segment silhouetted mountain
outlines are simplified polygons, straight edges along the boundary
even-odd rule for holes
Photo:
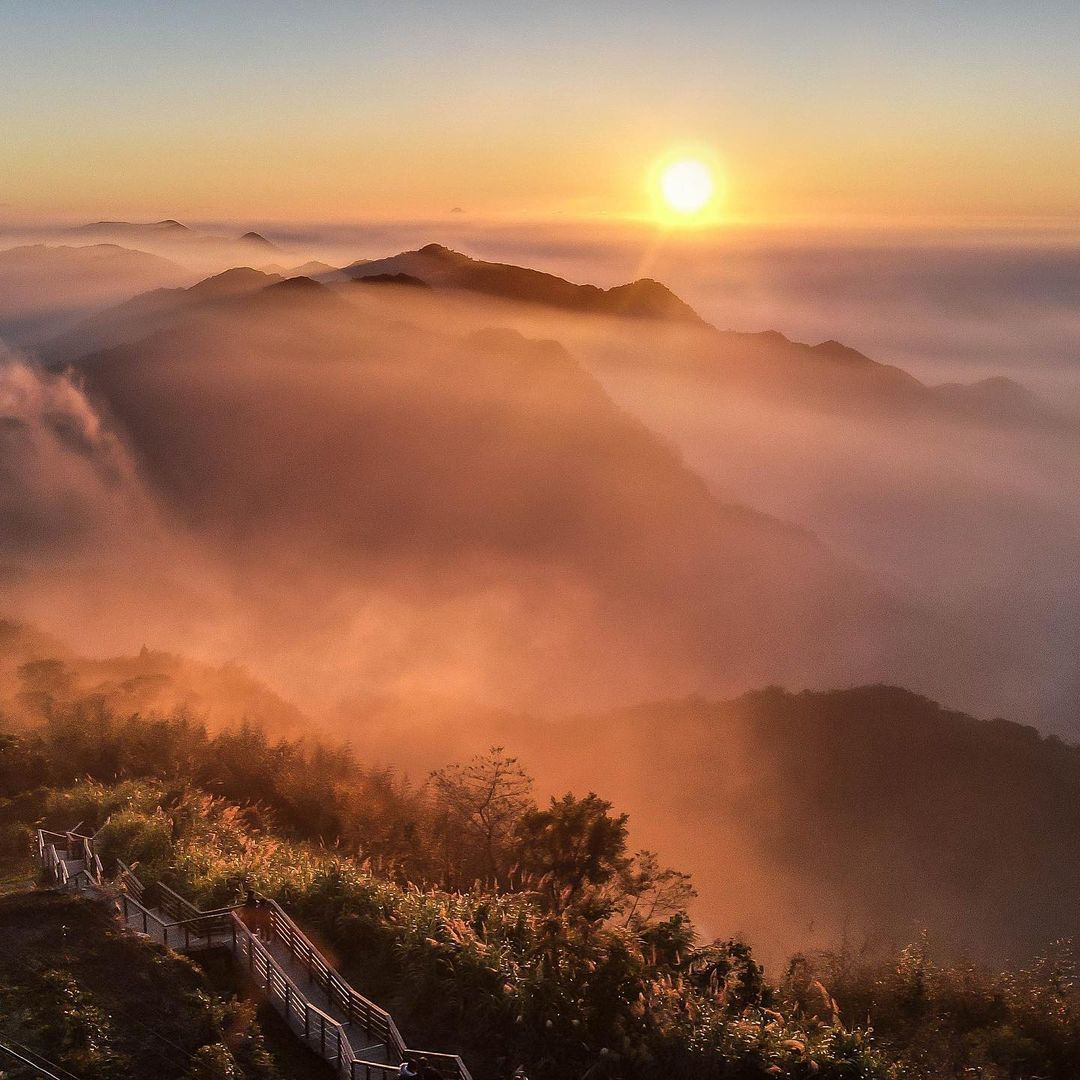
[[[978,416],[996,416],[1003,420],[1023,419],[1043,411],[1041,402],[1031,390],[1014,380],[1004,377],[992,377],[971,384],[949,383],[933,386],[932,390],[939,400],[958,411],[965,411]]]
[[[703,898],[696,916],[716,933],[743,932],[777,962],[796,949],[834,945],[844,938],[856,953],[865,941],[903,945],[927,930],[936,949],[986,960],[1028,960],[1059,938],[1075,936],[1079,925],[1074,900],[1080,887],[1080,749],[1003,719],[981,721],[899,687],[876,685],[824,692],[789,693],[774,686],[722,702],[696,697],[550,723],[467,708],[440,720],[436,707],[403,702],[397,710],[385,705],[369,725],[358,711],[353,728],[372,754],[424,769],[449,754],[462,758],[493,744],[504,745],[527,761],[550,791],[603,789],[635,822],[634,843],[659,849],[693,874]]]
[[[832,339],[815,345],[793,341],[777,331],[750,333],[718,330],[706,324],[659,331],[653,338],[641,330],[624,351],[607,345],[597,357],[597,368],[614,374],[622,370],[648,371],[662,379],[689,379],[697,391],[728,395],[732,390],[759,395],[772,403],[785,403],[818,411],[906,417],[954,414],[987,422],[1073,426],[1038,396],[1009,379],[992,379],[980,384],[928,385],[899,367],[871,359],[859,351]],[[672,383],[671,392],[686,390]]]
[[[999,720],[983,722],[896,687],[870,686],[844,691],[792,694],[776,689],[760,691],[721,705],[696,700],[648,706],[574,725],[560,739],[566,761],[583,761],[615,744],[621,751],[605,777],[611,795],[630,809],[684,822],[682,848],[724,844],[723,834],[735,834],[750,866],[760,865],[778,892],[762,905],[777,912],[779,926],[800,927],[813,922],[834,939],[846,930],[854,945],[864,933],[906,941],[924,927],[942,947],[984,958],[1029,957],[1056,939],[1075,935],[1079,924],[1073,899],[1080,890],[1080,749],[1040,735],[1035,729]],[[722,872],[705,870],[711,892],[723,890]]]
[[[240,242],[272,250],[277,250],[276,246],[257,232],[249,231],[239,238]]]
[[[867,656],[910,624],[805,533],[747,508],[719,504],[669,447],[613,404],[601,388],[556,342],[531,342],[515,332],[490,330],[460,337],[354,305],[338,289],[298,277],[160,322],[151,336],[80,362],[88,386],[121,425],[143,464],[178,513],[219,539],[230,557],[274,566],[286,551],[290,561],[337,568],[426,606],[437,596],[473,596],[483,580],[516,596],[503,615],[465,616],[475,632],[499,638],[491,677],[501,694],[527,696],[530,683],[560,669],[568,700],[607,698],[613,687],[668,685],[672,668],[703,685],[743,684],[775,671],[847,670],[852,635]],[[530,607],[530,630],[522,634],[516,605]],[[445,650],[457,631],[431,645]]]
[[[98,221],[66,230],[70,235],[85,236],[107,235],[112,236],[125,234],[134,239],[145,235],[180,234],[193,232],[188,227],[173,219],[166,219],[161,221],[148,223],[135,223],[123,221]]]
[[[165,256],[201,274],[215,273],[234,265],[244,265],[257,255],[264,261],[280,249],[258,232],[249,231],[241,235],[201,231],[171,219],[148,223],[120,221],[101,221],[57,231],[55,235],[66,242],[75,238],[82,242],[110,242]]]
[[[389,258],[351,264],[342,271],[347,277],[358,278],[405,273],[434,287],[460,289],[527,303],[546,305],[573,312],[701,322],[696,313],[659,282],[644,280],[607,290],[591,285],[578,285],[553,275],[513,265],[479,261],[434,243],[415,251],[405,252]]]
[[[967,392],[957,386],[938,390],[897,367],[874,360],[834,339],[811,345],[793,341],[777,331],[749,333],[718,330],[702,320],[692,308],[661,283],[646,279],[605,290],[592,285],[579,285],[550,274],[523,267],[480,261],[435,243],[387,258],[354,262],[341,270],[313,274],[318,280],[328,282],[403,274],[442,290],[459,290],[579,315],[627,316],[655,323],[657,337],[649,353],[651,328],[633,331],[633,348],[622,354],[605,346],[603,362],[614,370],[624,362],[655,365],[656,371],[705,379],[722,388],[734,387],[819,408],[900,413],[956,410],[995,422],[1052,421],[1052,412],[1032,394],[1014,394],[1006,406],[999,392]],[[503,316],[512,323],[512,310]],[[669,324],[677,336],[667,335]]]
[[[395,285],[425,289],[429,289],[432,287],[421,279],[405,273],[387,273],[367,275],[354,279],[358,285]]]
[[[181,313],[190,314],[203,307],[259,291],[283,278],[248,268],[234,268],[185,288],[161,289],[139,295],[115,307],[87,318],[65,333],[44,343],[38,350],[42,358],[51,363],[62,363],[74,360],[88,353],[112,347],[150,334],[167,323],[170,318]]]
[[[321,275],[331,274],[335,272],[335,268],[327,263],[316,260],[312,260],[301,265],[291,268],[275,263],[258,267],[262,272],[283,277],[303,276],[317,278]]]

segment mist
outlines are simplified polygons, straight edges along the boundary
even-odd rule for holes
[[[348,234],[272,233],[280,254],[187,291],[204,250],[169,279],[114,280],[91,298],[41,292],[40,312],[20,321],[0,368],[0,614],[31,623],[78,651],[85,686],[107,685],[111,701],[152,710],[191,704],[217,725],[262,718],[279,731],[317,730],[347,739],[414,776],[497,741],[524,755],[543,791],[595,788],[632,812],[636,837],[698,876],[701,920],[711,933],[747,932],[770,956],[878,926],[901,937],[919,918],[972,944],[950,920],[965,894],[947,881],[915,877],[926,903],[913,913],[850,867],[827,882],[786,849],[792,839],[749,806],[764,798],[784,823],[821,806],[779,792],[777,750],[735,707],[729,724],[669,704],[730,698],[775,683],[795,690],[893,682],[982,717],[1005,716],[1075,740],[1079,688],[1069,645],[1076,635],[1080,441],[1067,350],[1076,310],[1061,288],[1012,287],[1028,256],[1053,280],[1066,248],[918,246],[887,254],[864,247],[715,249],[637,251],[604,238],[575,245],[466,223],[473,252],[496,254],[606,285],[644,274],[663,279],[717,326],[577,313],[413,283],[283,280],[305,258],[342,262],[388,249],[354,248]],[[171,686],[133,691],[126,682],[169,670]],[[806,348],[824,338],[865,349],[871,360],[838,347]],[[1034,933],[1019,928],[1010,943],[1034,948]],[[868,829],[853,846],[872,847],[882,836]],[[638,721],[626,709],[663,700]],[[392,227],[367,239],[393,248]],[[214,269],[235,265],[226,249]]]

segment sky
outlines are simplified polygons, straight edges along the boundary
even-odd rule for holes
[[[113,217],[350,221],[381,217],[439,217],[455,209],[492,218],[647,217],[650,169],[673,150],[707,154],[719,170],[724,218],[750,222],[995,221],[1080,219],[1080,5],[1055,0],[919,2],[821,0],[564,2],[381,0],[132,3],[127,0],[0,0],[0,214],[8,219]]]

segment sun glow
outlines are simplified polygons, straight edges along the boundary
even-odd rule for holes
[[[661,172],[660,185],[664,200],[671,209],[682,214],[695,214],[701,212],[711,201],[715,191],[715,184],[710,169],[704,162],[694,159],[683,159],[670,164]]]
[[[695,149],[683,149],[669,154],[655,163],[650,173],[649,184],[652,194],[654,218],[662,225],[673,227],[699,227],[715,222],[720,191],[719,173],[711,152]]]

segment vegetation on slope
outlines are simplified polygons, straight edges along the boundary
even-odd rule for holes
[[[1066,949],[1020,973],[1001,975],[935,964],[925,942],[892,957],[854,956],[850,951],[796,958],[780,981],[768,984],[745,942],[700,942],[686,912],[691,882],[650,853],[629,851],[626,818],[595,794],[536,804],[523,766],[500,750],[438,771],[422,787],[411,787],[389,772],[365,769],[346,749],[268,740],[256,727],[211,735],[185,715],[151,719],[115,716],[93,699],[66,703],[42,700],[40,726],[4,734],[0,758],[1,823],[9,850],[19,848],[31,823],[104,825],[99,842],[107,858],[138,862],[142,876],[163,879],[205,904],[232,900],[249,884],[281,900],[319,938],[351,981],[394,1011],[411,1042],[462,1052],[480,1077],[506,1075],[522,1063],[534,1077],[915,1077],[1070,1077],[1080,1069],[1080,1002]]]
[[[0,898],[0,1041],[42,1056],[83,1080],[174,1080],[274,1080],[279,1074],[265,1044],[252,1003],[236,1000],[227,1003],[214,996],[197,965],[120,929],[104,905],[64,894],[23,892]],[[32,1076],[3,1059],[0,1076]]]

